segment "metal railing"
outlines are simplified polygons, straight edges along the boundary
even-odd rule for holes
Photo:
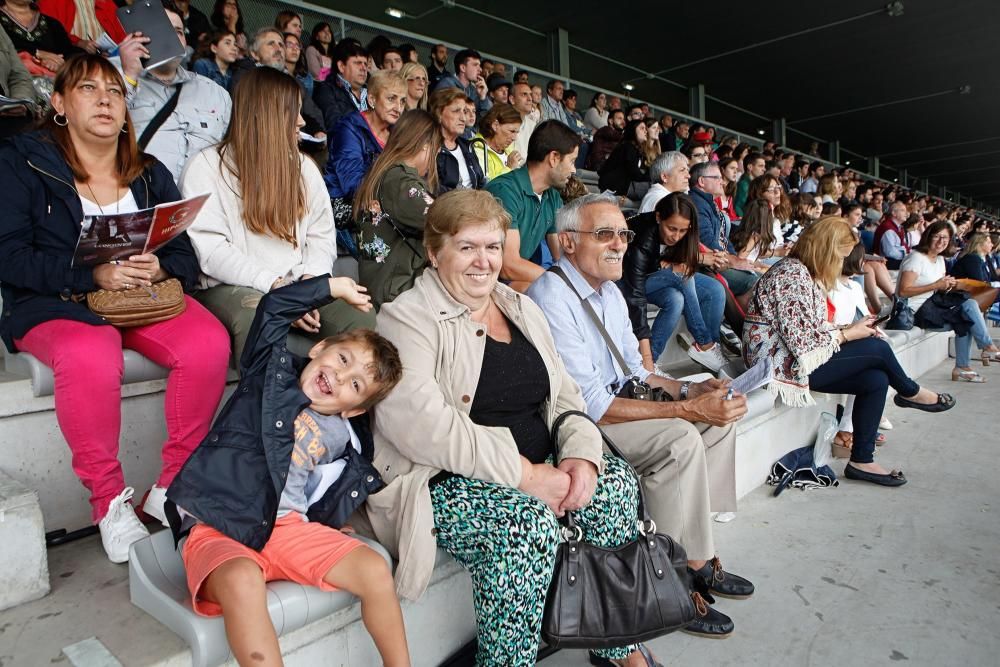
[[[421,54],[427,54],[435,43],[443,43],[453,52],[471,45],[454,43],[406,30],[398,26],[373,21],[301,0],[240,0],[247,35],[251,36],[256,28],[272,24],[275,16],[281,9],[292,8],[302,15],[304,26],[310,27],[321,21],[331,23],[337,41],[351,36],[366,45],[375,35],[386,35],[394,44],[405,43],[413,44]],[[630,97],[617,90],[611,90],[516,61],[504,55],[482,52],[483,56],[506,65],[511,76],[514,71],[527,71],[535,84],[557,78],[579,93],[580,113],[584,113],[592,95],[599,92],[612,96],[622,97],[624,103],[648,104],[655,115],[669,114],[674,118],[703,124],[715,128],[717,139],[729,134],[756,148],[761,148],[766,139],[759,134],[754,134],[728,127],[637,97]],[[880,164],[878,176],[867,173],[868,157],[841,147],[842,163],[806,155],[805,151],[787,146],[782,148],[834,168],[849,167],[862,178],[885,184],[897,183],[899,171],[886,164]],[[635,67],[570,43],[569,48],[627,69],[638,71]],[[757,113],[710,95],[705,95],[707,99],[762,121],[771,121]],[[831,142],[789,126],[786,131],[827,146]],[[997,221],[997,211],[991,207],[988,214],[982,203],[972,202],[983,216]],[[209,15],[212,7],[210,0],[195,0],[191,3]],[[926,192],[909,183],[898,184],[912,191],[938,198],[937,194]],[[684,85],[657,76],[664,82],[680,87]],[[950,192],[960,202],[964,200],[960,192]],[[848,165],[842,157],[846,154],[853,156]],[[909,174],[906,180],[923,180]],[[883,174],[883,170],[896,176],[889,177]],[[522,26],[516,27],[539,34]]]

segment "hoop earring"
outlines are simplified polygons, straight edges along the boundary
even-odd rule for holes
[[[123,125],[121,129],[121,133],[123,134],[127,134],[128,132],[128,128],[127,123],[123,124]]]
[[[58,113],[53,114],[53,122],[60,127],[64,127],[68,125],[68,121],[64,114]],[[59,121],[60,116],[62,118],[62,122]]]

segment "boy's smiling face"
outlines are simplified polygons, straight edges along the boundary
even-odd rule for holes
[[[321,414],[330,415],[338,414],[347,419],[365,412],[361,406],[377,389],[372,368],[373,355],[367,347],[357,342],[347,341],[330,345],[320,342],[309,351],[310,360],[299,378],[300,388],[311,401],[310,408]]]

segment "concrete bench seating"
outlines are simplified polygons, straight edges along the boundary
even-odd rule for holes
[[[6,353],[6,368],[8,372],[25,376],[30,379],[33,396],[37,397],[53,395],[54,385],[52,370],[30,354],[21,352],[14,354]],[[166,379],[168,374],[168,370],[156,364],[133,350],[123,350],[124,368],[122,382],[124,384]]]
[[[129,571],[129,587],[131,601],[185,640],[190,647],[193,667],[209,667],[222,664],[231,657],[222,617],[205,618],[193,612],[180,552],[174,546],[172,535],[169,530],[161,530],[133,545],[130,552]],[[314,587],[278,580],[267,585],[268,610],[278,636],[284,635],[354,605],[355,597],[344,591],[324,592]],[[391,566],[391,558],[382,546],[371,540],[360,538],[380,554]]]

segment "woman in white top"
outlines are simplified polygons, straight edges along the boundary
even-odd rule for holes
[[[607,106],[607,98],[605,94],[599,92],[594,95],[589,108],[584,116],[584,124],[592,133],[596,133],[600,129],[607,126],[609,113]]]
[[[903,261],[900,267],[897,291],[898,296],[909,300],[909,306],[916,314],[915,319],[919,327],[927,324],[926,319],[934,305],[931,300],[935,292],[950,293],[956,285],[956,279],[947,275],[943,254],[952,243],[954,233],[952,225],[944,220],[930,224],[922,236],[921,241]],[[976,383],[984,383],[985,379],[970,368],[971,343],[973,336],[982,352],[983,366],[988,366],[990,361],[1000,360],[1000,351],[990,337],[983,317],[975,300],[968,298],[961,305],[962,320],[958,324],[945,322],[941,325],[953,328],[966,329],[966,333],[955,337],[956,364],[952,374],[952,380]]]
[[[240,358],[260,298],[267,292],[284,284],[331,272],[336,255],[330,199],[322,177],[314,162],[298,152],[297,135],[304,122],[301,116],[301,90],[293,78],[266,66],[247,73],[234,93],[232,120],[221,143],[198,154],[187,166],[180,183],[186,196],[207,192],[212,194],[189,232],[202,271],[201,286],[196,298],[221,320],[232,335],[234,359]],[[374,328],[373,314],[361,313],[339,300],[304,316],[292,325],[317,340],[352,328]]]

